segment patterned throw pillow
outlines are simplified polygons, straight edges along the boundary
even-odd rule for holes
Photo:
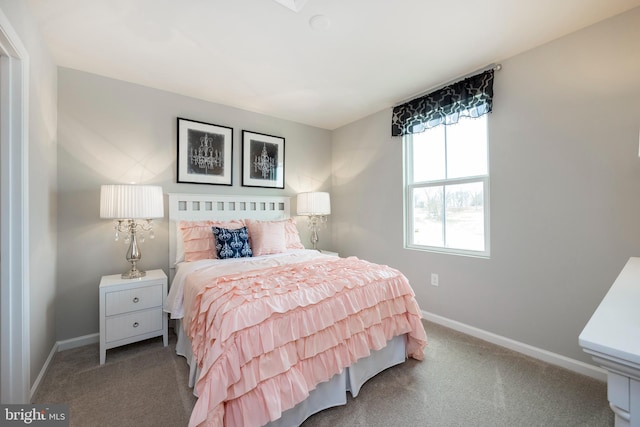
[[[249,234],[246,227],[243,227],[239,229],[228,229],[213,226],[212,229],[215,239],[215,246],[218,259],[238,258],[247,257],[252,257],[252,250],[249,243]]]

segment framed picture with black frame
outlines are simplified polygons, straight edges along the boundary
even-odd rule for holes
[[[177,118],[177,183],[190,183],[224,185],[232,185],[233,147],[233,128],[181,118]]]
[[[285,157],[285,138],[243,130],[242,133],[242,186],[251,187],[277,188],[284,189]]]

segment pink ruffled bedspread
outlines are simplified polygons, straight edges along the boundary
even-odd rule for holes
[[[261,426],[280,417],[282,412],[303,401],[314,388],[356,361],[386,346],[387,341],[396,335],[407,334],[407,354],[422,361],[427,339],[413,291],[404,275],[392,268],[352,258],[309,261],[209,279],[195,299],[188,333],[192,342],[194,357],[202,372],[195,386],[199,396],[191,417],[190,426]]]

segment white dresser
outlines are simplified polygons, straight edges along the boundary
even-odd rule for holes
[[[104,364],[106,359],[106,350],[127,344],[162,335],[164,346],[168,346],[168,322],[167,315],[162,311],[167,292],[167,277],[163,271],[159,269],[147,271],[145,277],[134,279],[122,279],[120,274],[103,276],[99,285],[100,337],[100,364]]]
[[[640,427],[640,258],[630,258],[625,266],[579,336],[579,342],[584,351],[592,356],[595,362],[607,371],[608,400],[615,415],[615,427]]]

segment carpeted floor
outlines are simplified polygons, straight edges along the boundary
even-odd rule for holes
[[[420,362],[411,359],[378,375],[365,384],[357,398],[350,398],[348,405],[326,410],[309,418],[302,427],[343,427],[432,426],[436,427],[471,426],[504,427],[533,426],[614,426],[613,415],[607,403],[606,384],[536,360],[432,323],[425,322],[429,343],[424,361]],[[97,344],[57,353],[33,403],[68,403],[70,408],[71,426],[186,426],[195,399],[186,384],[188,370],[185,360],[174,353],[175,340],[171,339],[169,347],[163,348],[161,337],[108,351],[106,365],[99,366],[99,350]]]
[[[175,354],[175,336],[170,332],[170,346],[163,347],[161,337],[109,350],[105,365],[99,366],[99,345],[95,344],[57,353],[32,403],[65,403],[69,405],[70,426],[82,427],[133,426],[186,426],[196,398],[186,383],[188,368],[185,359]]]
[[[356,399],[349,398],[347,405],[323,411],[321,415],[309,418],[302,427],[393,426],[476,427],[587,426],[614,426],[613,414],[608,405],[606,384],[571,372],[435,324],[423,321],[429,340],[424,361],[420,362],[410,359],[402,365],[387,370],[367,382]]]

